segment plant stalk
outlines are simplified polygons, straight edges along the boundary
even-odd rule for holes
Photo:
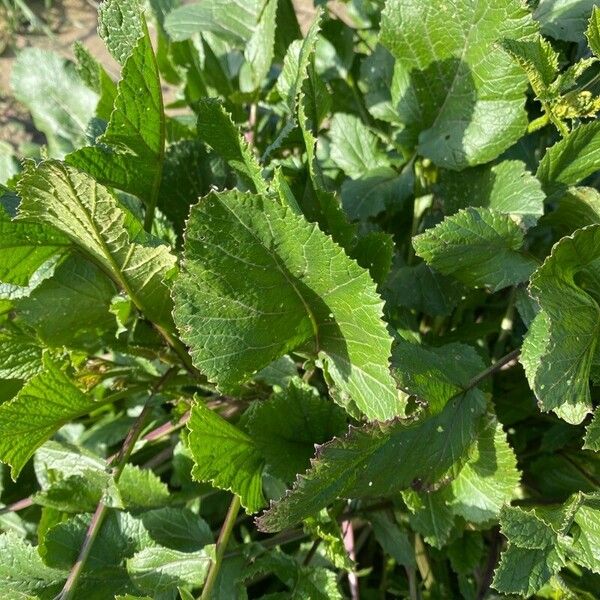
[[[61,592],[54,600],[74,600],[75,590],[96,538],[101,528],[107,513],[108,508],[104,502],[100,501],[97,506],[85,536],[79,555],[70,572]],[[138,439],[141,434],[147,418],[151,411],[151,400],[160,388],[177,369],[173,368],[167,371],[154,386],[141,412],[133,424],[127,435],[119,452],[108,459],[109,464],[116,463],[112,473],[114,480],[118,481]]]
[[[215,553],[215,560],[211,562],[208,574],[199,600],[209,600],[224,558],[225,553],[240,507],[240,498],[234,494],[231,502],[217,541]]]

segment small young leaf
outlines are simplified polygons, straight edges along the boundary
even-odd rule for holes
[[[540,162],[537,172],[537,177],[541,182],[544,190],[550,199],[556,199],[563,194],[568,186],[574,185],[600,169],[600,121],[594,121],[589,123],[581,125],[575,129],[566,137],[548,149]]]
[[[265,503],[262,488],[262,475],[264,460],[255,443],[250,437],[199,402],[195,402],[188,425],[190,433],[188,442],[195,464],[191,473],[198,481],[208,481],[218,488],[231,491],[240,497],[242,506],[250,513],[258,511]]]
[[[243,138],[227,112],[220,101],[216,99],[207,98],[199,101],[196,110],[198,115],[197,128],[198,136],[214,149],[234,170],[240,174],[245,184],[253,187],[257,193],[266,193],[267,185],[262,175],[262,169],[247,142]]]
[[[382,167],[388,167],[387,157],[383,151],[378,148],[378,138],[356,117],[350,114],[336,113],[333,118],[330,125],[331,147],[331,158],[350,178],[357,179],[369,171]]]

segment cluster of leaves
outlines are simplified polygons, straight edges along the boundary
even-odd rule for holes
[[[542,0],[533,8],[517,0],[372,0],[347,2],[335,13],[317,8],[311,25],[302,32],[290,0],[210,0],[179,6],[178,0],[106,0],[100,7],[99,32],[122,72],[118,83],[84,46],[75,47],[76,63],[31,48],[20,53],[12,75],[13,89],[48,142],[22,162],[4,145],[0,150],[0,322],[1,596],[6,599],[263,598],[332,599],[347,597],[492,598],[500,594],[546,598],[595,598],[600,587],[600,351],[600,120],[600,11],[593,2]],[[168,107],[162,102],[165,84],[177,92]]]

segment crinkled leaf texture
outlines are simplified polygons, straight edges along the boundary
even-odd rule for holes
[[[96,145],[82,148],[66,157],[68,163],[90,174],[98,181],[136,195],[150,206],[155,206],[160,185],[165,151],[165,124],[160,77],[149,34],[142,16],[138,15],[138,26],[130,19],[126,24],[126,28],[111,27],[107,37],[109,48],[113,45],[114,54],[122,59],[127,57],[123,64],[122,78],[118,85],[113,111],[104,134],[98,139]],[[128,0],[123,3],[109,0],[104,8],[104,20],[113,11],[139,12],[136,0]],[[127,27],[133,28],[125,38]],[[135,44],[132,39],[137,36]]]
[[[572,561],[596,573],[600,573],[600,500],[597,494],[589,494],[578,493],[568,499],[565,504],[540,507],[527,511],[517,507],[504,506],[500,518],[501,531],[508,540],[508,545],[495,572],[493,587],[501,592],[529,596],[539,591],[568,561]]]
[[[406,137],[417,146],[417,151],[440,166],[456,170],[490,161],[515,142],[526,130],[527,118],[524,108],[526,80],[521,70],[499,46],[498,42],[506,38],[518,39],[535,32],[534,21],[521,0],[457,0],[445,2],[431,2],[427,0],[389,0],[382,15],[380,40],[396,58],[393,88],[394,101],[400,122],[404,124]]]
[[[310,469],[298,478],[292,490],[257,520],[258,527],[265,531],[279,531],[316,512],[338,498],[375,497],[393,495],[407,488],[426,489],[437,484],[452,470],[458,470],[467,458],[467,452],[477,437],[486,403],[481,391],[473,389],[449,401],[438,415],[416,422],[397,420],[384,423],[372,423],[359,428],[352,428],[344,437],[335,439],[320,447]]]
[[[487,208],[469,208],[462,210],[447,218],[441,223],[413,239],[413,244],[417,253],[431,266],[446,275],[451,275],[466,285],[477,287],[485,286],[495,291],[527,280],[535,268],[536,261],[519,252],[524,243],[524,233],[516,222],[506,215]]]
[[[600,225],[592,225],[576,231],[572,236],[561,239],[554,247],[551,254],[531,278],[530,292],[539,303],[540,310],[530,327],[523,345],[521,360],[531,387],[544,411],[553,411],[560,417],[570,423],[580,423],[591,410],[589,383],[590,369],[595,356],[600,329],[600,310],[597,299],[600,291]]]
[[[403,407],[389,370],[391,339],[382,320],[382,302],[368,273],[345,255],[344,251],[315,225],[273,201],[235,191],[211,193],[192,209],[187,228],[183,269],[174,286],[175,319],[182,337],[188,344],[196,366],[224,389],[230,389],[247,380],[274,360],[293,350],[305,352],[321,360],[335,400],[353,414],[376,419],[386,419],[402,413]]]
[[[242,431],[199,402],[195,402],[188,425],[190,431],[188,444],[195,463],[192,472],[193,477],[200,481],[208,481],[218,488],[232,491],[239,496],[243,507],[250,513],[258,511],[265,503],[262,488],[262,474],[264,466],[264,459],[254,441]]]
[[[37,448],[52,436],[60,427],[76,418],[84,415],[93,410],[95,402],[78,389],[74,384],[49,357],[44,356],[44,371],[28,381],[15,398],[0,405],[0,459],[11,465],[11,473],[14,480]]]
[[[28,169],[21,178],[18,189],[21,197],[20,214],[23,218],[50,224],[63,233],[127,292],[138,308],[156,324],[168,327],[171,322],[171,302],[165,281],[173,275],[175,270],[175,258],[165,246],[153,243],[130,214],[123,209],[111,192],[86,174],[56,161],[47,161],[34,168]]]
[[[557,199],[565,192],[568,186],[574,185],[596,172],[600,169],[600,121],[594,121],[575,128],[569,135],[549,148],[541,160],[536,174],[549,198]]]

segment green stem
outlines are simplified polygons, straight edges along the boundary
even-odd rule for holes
[[[99,533],[106,516],[108,508],[104,502],[100,501],[92,518],[84,539],[79,555],[71,570],[62,590],[55,600],[71,600],[75,598],[75,592],[81,575],[95,541]],[[126,463],[141,432],[147,417],[151,410],[149,403],[151,395],[127,436],[120,451],[116,457],[117,463],[113,471],[114,482],[118,482]]]
[[[74,600],[76,588],[94,543],[99,533],[106,516],[108,508],[104,502],[100,500],[93,515],[77,559],[70,571],[62,590],[55,600]],[[151,400],[176,369],[170,369],[163,375],[153,388],[146,401],[144,407],[129,431],[119,452],[108,460],[108,464],[115,462],[112,474],[114,481],[118,481],[138,439],[141,434],[147,418],[151,411]]]
[[[235,493],[231,502],[217,541],[215,553],[215,560],[211,563],[205,584],[199,600],[209,600],[219,572],[225,553],[240,507],[240,499]]]
[[[527,131],[528,134],[539,130],[546,126],[550,121],[548,113],[544,113],[543,115],[532,121],[528,124]]]

